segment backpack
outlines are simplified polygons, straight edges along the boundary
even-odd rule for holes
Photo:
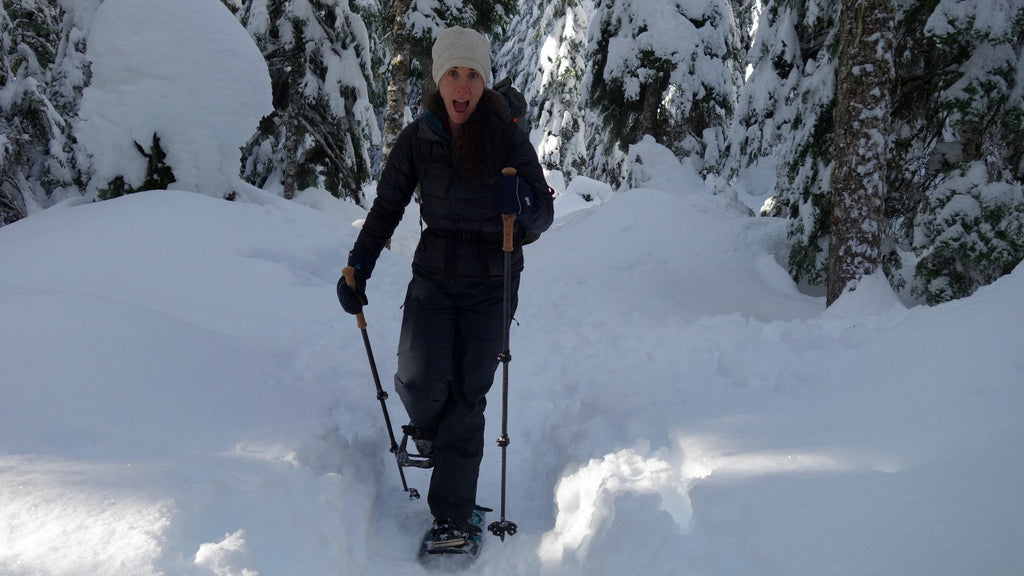
[[[529,133],[529,118],[527,112],[527,102],[524,95],[512,85],[512,77],[507,77],[496,83],[493,89],[504,97],[506,101],[514,123],[525,132]]]
[[[494,85],[493,89],[504,97],[508,106],[513,122],[522,130],[528,134],[530,132],[529,119],[527,107],[527,102],[524,95],[512,85],[512,77],[506,77]],[[523,245],[529,244],[537,240],[541,235],[537,233],[527,233],[523,241]],[[554,196],[554,190],[548,186],[547,191],[550,195]]]

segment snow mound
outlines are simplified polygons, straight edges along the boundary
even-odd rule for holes
[[[142,184],[147,161],[136,148],[136,142],[148,153],[156,134],[177,180],[171,187],[220,197],[239,187],[240,148],[255,132],[260,118],[272,111],[270,82],[265,61],[249,35],[222,3],[203,0],[105,0],[99,7],[93,23],[86,56],[92,61],[92,81],[83,94],[76,134],[92,156],[96,172],[92,179],[94,189],[105,186],[119,174],[133,187]]]

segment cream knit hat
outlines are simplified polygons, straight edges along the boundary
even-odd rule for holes
[[[436,84],[445,72],[452,67],[464,67],[471,68],[482,74],[486,85],[491,84],[491,61],[490,57],[491,47],[490,42],[482,35],[474,30],[458,27],[453,27],[443,30],[435,42],[432,49],[432,57],[433,61],[432,70],[433,78]]]

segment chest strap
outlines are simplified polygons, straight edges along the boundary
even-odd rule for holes
[[[479,231],[457,230],[447,230],[427,227],[426,232],[441,238],[469,244],[500,245],[503,243],[503,234],[499,231]],[[521,245],[525,235],[521,227],[517,227],[515,231],[514,241],[516,245]]]

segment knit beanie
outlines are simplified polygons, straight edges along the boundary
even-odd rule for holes
[[[480,73],[484,78],[485,85],[489,85],[491,81],[491,61],[490,57],[491,47],[490,42],[481,34],[473,30],[459,27],[451,27],[442,31],[435,42],[432,49],[432,57],[433,61],[432,72],[434,82],[438,83],[444,73],[452,67],[465,67],[473,69]]]

